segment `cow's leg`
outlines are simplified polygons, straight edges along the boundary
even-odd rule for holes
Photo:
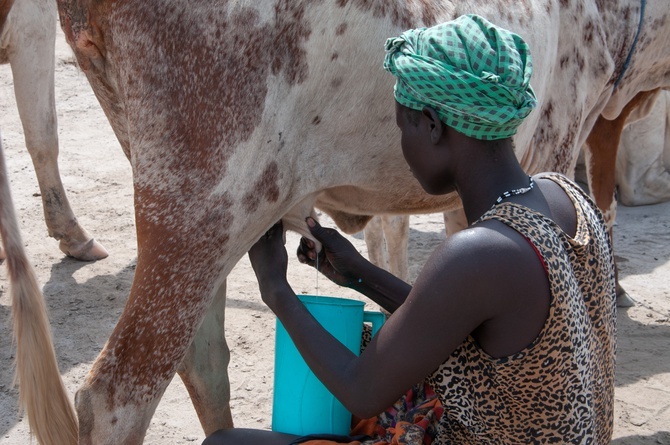
[[[376,265],[387,270],[396,276],[406,281],[409,279],[408,253],[409,220],[409,216],[405,215],[384,215],[373,217],[366,225],[364,231],[365,240],[368,251],[368,257],[371,262]]]
[[[15,50],[10,54],[10,63],[14,79],[17,104],[25,135],[26,146],[32,158],[42,197],[44,212],[49,235],[60,241],[60,249],[68,255],[81,260],[96,260],[108,256],[106,249],[91,237],[84,228],[80,226],[70,206],[61,181],[57,163],[58,151],[57,121],[54,96],[55,32],[54,14],[42,14],[44,19],[27,25],[29,29],[22,28]]]
[[[209,435],[218,430],[233,427],[233,422],[230,407],[230,385],[227,371],[230,357],[230,353],[224,334],[224,317],[226,298],[226,287],[225,282],[218,291],[213,302],[185,356],[178,371],[189,393],[205,434]]]
[[[193,295],[207,295],[207,291],[191,293],[191,289],[200,288],[203,283],[212,287],[212,280],[203,280],[199,284],[188,278],[179,279],[166,261],[147,262],[138,260],[136,274],[127,304],[116,327],[75,397],[75,402],[80,428],[79,445],[140,445],[162,395],[175,374],[196,332],[197,328],[207,309],[208,298],[197,298]],[[182,263],[182,275],[199,275]],[[188,255],[188,260],[194,260],[194,255]],[[140,251],[147,246],[139,246]]]
[[[367,248],[369,261],[377,266],[388,270],[388,266],[387,257],[385,252],[386,248],[384,239],[384,235],[382,225],[381,216],[375,216],[366,224],[364,231],[364,237]]]
[[[405,281],[409,281],[408,247],[409,231],[409,215],[397,215],[393,216],[385,215],[381,217],[383,233],[386,242],[389,270],[391,273]]]
[[[649,115],[637,116],[637,111],[632,113],[629,121],[638,116],[638,121],[634,122],[624,130],[617,158],[617,184],[620,203],[632,206],[654,204],[670,200],[670,91],[661,91]]]
[[[136,169],[134,194],[138,250],[136,271],[126,306],[107,343],[97,359],[76,397],[76,407],[80,422],[80,444],[141,444],[158,402],[183,360],[213,302],[216,302],[195,347],[204,339],[203,333],[216,336],[216,332],[209,329],[212,325],[220,327],[223,320],[223,283],[225,276],[263,230],[267,230],[267,220],[276,220],[270,212],[260,213],[264,218],[234,218],[231,209],[234,205],[227,195],[215,193],[213,184],[202,181],[186,192],[183,183],[177,182],[172,172],[159,161],[164,161],[171,167],[167,156],[147,157],[136,161],[147,167],[143,170]],[[154,175],[159,175],[166,187],[155,187]],[[212,352],[217,355],[226,353],[212,347]],[[198,382],[196,394],[201,394],[203,389]],[[216,344],[223,345],[220,337]],[[203,408],[197,400],[196,407]]]
[[[452,235],[461,230],[465,229],[468,225],[466,217],[464,212],[462,208],[457,209],[443,212],[443,217],[445,225],[445,230],[446,236]]]
[[[611,231],[616,214],[616,202],[614,198],[616,185],[616,158],[622,132],[630,113],[637,107],[651,96],[657,94],[657,90],[639,93],[627,104],[615,120],[607,120],[603,116],[599,116],[587,139],[586,164],[590,190],[598,207],[603,211],[607,223]],[[616,285],[617,293],[617,304],[621,307],[633,306],[634,302],[620,284],[617,275]]]

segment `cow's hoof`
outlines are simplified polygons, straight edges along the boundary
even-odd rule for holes
[[[622,308],[626,308],[635,306],[635,302],[629,295],[626,291],[622,289],[622,291],[617,293],[617,307]]]
[[[60,244],[60,248],[62,252],[69,256],[82,261],[94,261],[106,258],[109,255],[106,249],[94,239],[90,239],[88,242],[82,243],[74,243],[68,244],[61,240]]]

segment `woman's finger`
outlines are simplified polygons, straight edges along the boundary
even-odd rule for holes
[[[301,238],[298,251],[303,255],[312,260],[316,260],[316,254],[313,241],[303,237]]]
[[[311,261],[308,255],[309,249],[306,248],[305,245],[301,239],[301,241],[297,249],[297,257],[300,263],[306,264],[310,264]]]

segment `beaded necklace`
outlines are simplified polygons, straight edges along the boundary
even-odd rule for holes
[[[496,199],[495,203],[497,204],[501,203],[505,199],[514,196],[524,194],[528,192],[533,189],[534,185],[533,179],[529,175],[529,186],[517,189],[510,190],[503,193]]]

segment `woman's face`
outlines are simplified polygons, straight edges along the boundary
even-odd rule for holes
[[[447,154],[444,146],[436,144],[431,141],[431,119],[422,112],[409,109],[396,102],[396,122],[401,131],[401,145],[404,157],[414,176],[427,193],[436,195],[445,193],[452,190],[445,188],[445,181],[446,177],[444,169]]]

